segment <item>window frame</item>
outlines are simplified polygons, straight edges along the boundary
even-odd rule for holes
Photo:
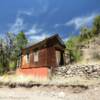
[[[26,54],[26,62],[27,64],[30,63],[30,53],[28,51]]]
[[[34,63],[38,63],[39,61],[39,50],[33,50],[34,62]]]
[[[61,60],[61,51],[59,50],[57,50],[55,51],[56,55],[56,63],[59,67]]]

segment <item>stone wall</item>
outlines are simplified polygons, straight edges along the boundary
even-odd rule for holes
[[[100,77],[100,65],[98,65],[94,64],[96,65],[68,65],[56,68],[55,71],[55,75],[57,75],[63,77],[70,77],[77,76],[81,76],[89,78],[96,78]]]

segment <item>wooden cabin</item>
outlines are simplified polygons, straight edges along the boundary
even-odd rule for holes
[[[59,38],[59,34],[58,36],[57,34],[52,36],[48,38],[47,38],[42,41],[38,42],[39,43],[29,45],[22,49],[21,60],[21,62],[18,69],[17,68],[17,73],[19,74],[30,75],[42,77],[47,77],[53,72],[54,68],[59,66],[64,65],[64,51],[65,47],[64,43],[60,37]]]

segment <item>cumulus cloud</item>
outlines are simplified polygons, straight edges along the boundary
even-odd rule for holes
[[[18,33],[26,28],[26,24],[25,26],[24,21],[22,18],[19,17],[18,16],[13,24],[10,24],[10,27],[9,32],[12,32],[17,34]]]
[[[74,25],[76,30],[81,28],[83,26],[92,24],[93,19],[95,18],[96,14],[90,14],[92,15],[79,17],[74,18],[66,23],[65,25],[67,26],[71,26]]]

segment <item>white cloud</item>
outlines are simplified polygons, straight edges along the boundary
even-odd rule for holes
[[[49,6],[47,1],[42,2],[44,1],[41,2],[41,0],[39,1],[37,0],[37,7],[33,7],[28,9],[18,11],[18,12],[17,16],[20,17],[21,15],[34,16],[38,16],[48,11],[48,6]],[[54,11],[55,11],[55,10],[54,9]]]
[[[38,26],[34,24],[31,29],[30,29],[25,33],[28,34],[32,34],[30,35],[35,34],[36,34],[42,31],[42,29],[37,27]]]
[[[30,42],[37,42],[42,40],[49,36],[47,32],[43,31],[45,30],[41,28],[36,24],[32,24],[34,25],[29,29],[26,31],[25,32],[25,33],[28,38]],[[20,31],[25,30],[26,30],[27,26],[26,28],[27,24],[25,24],[23,19],[19,17],[18,16],[13,24],[9,24],[10,27],[8,31],[11,32],[16,33],[14,34],[18,34]]]
[[[34,42],[35,43],[41,41],[46,38],[50,36],[46,33],[41,33],[43,34],[34,35],[29,38],[30,42]]]
[[[69,40],[69,37],[65,38],[64,37],[63,41],[66,42]]]
[[[9,32],[12,32],[17,34],[19,32],[25,29],[26,25],[24,24],[24,20],[21,18],[17,17],[17,18],[13,24],[10,24],[10,27]]]
[[[33,11],[31,10],[27,11],[29,10],[26,11],[18,12],[17,17],[14,23],[10,24],[9,25],[9,30],[7,31],[12,32],[16,34],[17,34],[21,31],[23,31],[21,30],[25,31],[25,33],[30,42],[38,42],[44,39],[49,36],[48,32],[47,32],[41,27],[39,26],[41,25],[35,24],[30,28],[28,30],[27,27],[28,29],[27,25],[28,27],[27,23],[24,23],[24,20],[21,16],[21,14],[25,14],[29,16],[32,15],[33,15]],[[42,11],[44,10],[45,12],[47,8],[45,6]],[[39,13],[38,11],[37,15]]]
[[[74,18],[66,23],[65,25],[68,26],[74,25],[76,30],[81,28],[81,27],[85,25],[89,25],[92,24],[93,19],[95,18],[96,14],[90,14],[92,15],[79,17]]]
[[[34,42],[35,43],[40,41],[48,37],[49,36],[48,32],[47,32],[43,29],[38,26],[38,25],[35,24],[31,27],[33,28],[31,28],[26,32],[25,33],[28,37],[30,42]]]
[[[63,25],[61,24],[56,24],[55,23],[54,28],[57,28]]]
[[[30,9],[30,10],[23,11],[19,11],[18,14],[18,16],[22,15],[22,14],[30,16],[32,16],[33,12],[34,11]]]

